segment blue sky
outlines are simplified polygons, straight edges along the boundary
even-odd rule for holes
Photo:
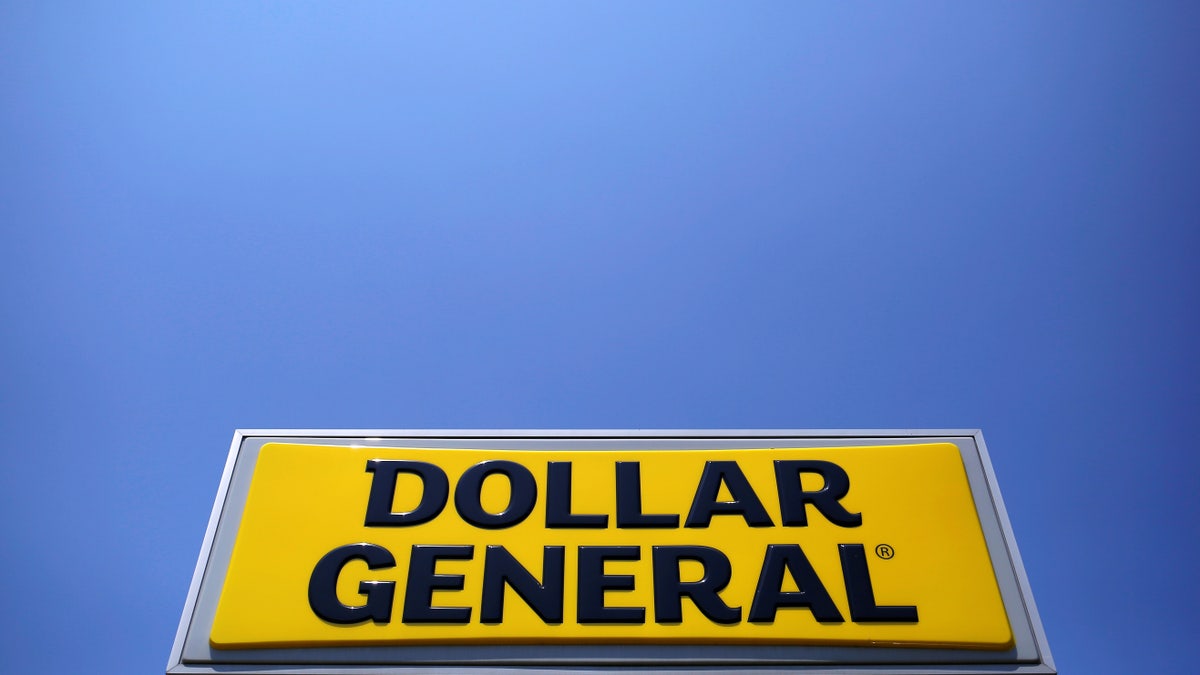
[[[0,580],[9,613],[0,632],[0,671],[69,672],[83,660],[98,673],[162,672],[234,428],[983,428],[1055,658],[1065,673],[1191,672],[1197,625],[1195,439],[1189,430],[1199,408],[1200,94],[1200,13],[1191,3],[601,3],[447,4],[327,3],[8,3],[0,6],[0,426],[7,441],[0,490],[5,515]]]

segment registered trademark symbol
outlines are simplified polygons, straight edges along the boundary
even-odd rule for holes
[[[875,547],[875,552],[879,558],[887,560],[893,558],[895,554],[894,550],[890,545],[884,544],[880,544]]]

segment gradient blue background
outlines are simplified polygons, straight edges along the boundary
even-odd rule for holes
[[[0,3],[0,428],[3,432],[0,671],[154,673],[164,668],[234,428],[913,428],[983,428],[1057,664],[1068,673],[1194,672],[1198,590],[1196,415],[1199,403],[1200,13],[1194,3],[726,3],[232,4]]]

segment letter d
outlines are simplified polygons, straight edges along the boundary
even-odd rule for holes
[[[365,518],[365,526],[409,526],[428,522],[441,513],[447,501],[449,486],[447,476],[441,468],[429,463],[404,460],[390,460],[374,459],[367,462],[366,471],[374,473]],[[398,513],[391,511],[396,488],[397,476],[400,472],[415,474],[422,480],[422,493],[420,503],[411,511]]]

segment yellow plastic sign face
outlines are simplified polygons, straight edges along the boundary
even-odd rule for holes
[[[267,443],[259,453],[209,637],[214,649],[444,644],[748,644],[942,647],[985,650],[1008,650],[1014,642],[959,450],[953,443],[800,449],[528,451],[352,447]]]

